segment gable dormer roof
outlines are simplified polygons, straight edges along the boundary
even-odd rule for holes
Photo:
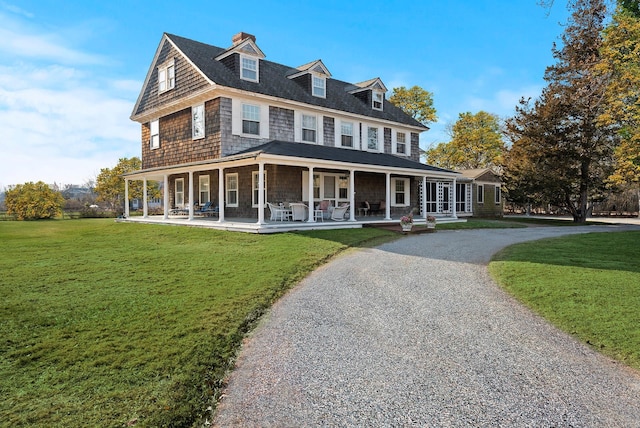
[[[327,78],[331,77],[331,74],[328,69],[324,64],[321,59],[319,59],[298,67],[290,72],[287,76],[288,78],[293,79],[302,75],[309,73],[313,73],[317,74],[322,75]]]
[[[382,81],[379,77],[369,80],[351,85],[352,86],[345,89],[352,94],[368,90],[383,92],[387,92],[388,90]]]
[[[183,89],[185,98],[194,93],[203,94],[207,89],[222,89],[226,88],[250,92],[300,104],[363,116],[409,126],[419,132],[428,128],[385,99],[384,110],[375,110],[349,91],[355,89],[364,89],[350,83],[331,78],[326,80],[326,97],[322,98],[313,95],[289,76],[302,70],[263,59],[260,60],[260,82],[255,82],[241,79],[239,74],[220,61],[215,59],[231,51],[235,52],[245,46],[255,46],[252,37],[245,37],[241,42],[227,49],[214,46],[171,34],[165,33],[158,51],[167,43],[175,48],[176,64],[182,63],[189,64],[202,82],[195,93],[192,86],[185,86],[183,76],[177,74],[175,94],[182,94]],[[153,90],[146,90],[153,85],[146,80],[131,117],[134,121],[148,119],[149,112],[159,108],[161,101],[152,100]],[[318,60],[304,65],[310,70],[316,69],[322,61]],[[153,62],[149,75],[156,71]],[[375,78],[369,82],[376,82]],[[382,84],[381,88],[387,89]]]
[[[244,32],[240,32],[233,36],[232,41],[233,45],[222,53],[215,57],[215,60],[219,61],[235,53],[244,54],[255,57],[263,60],[266,56],[257,45],[255,36]]]

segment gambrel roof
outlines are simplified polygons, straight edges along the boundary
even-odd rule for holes
[[[254,82],[241,79],[239,74],[216,59],[232,51],[234,47],[227,49],[214,46],[171,34],[165,33],[158,49],[159,53],[166,42],[172,44],[185,60],[195,68],[208,86],[225,87],[255,93],[319,107],[397,123],[417,128],[418,132],[428,128],[405,113],[386,99],[382,110],[371,109],[371,105],[352,93],[371,88],[367,85],[354,84],[327,77],[326,82],[326,97],[322,98],[314,96],[290,76],[300,73],[304,67],[290,67],[260,58],[259,73],[259,82]],[[150,92],[143,89],[131,115],[133,119],[144,114],[147,109],[145,99]],[[158,66],[157,55],[148,72],[145,86],[149,84],[149,77]],[[377,88],[385,88],[380,79],[376,78],[363,83],[375,84]],[[329,72],[319,59],[304,65],[309,67],[313,65],[322,67]],[[249,45],[258,49],[251,39],[247,39]],[[176,86],[180,84],[180,76],[176,76]],[[263,56],[261,50],[259,57]]]

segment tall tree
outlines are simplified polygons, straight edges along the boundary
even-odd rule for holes
[[[448,129],[452,140],[447,143],[441,143],[425,151],[426,163],[450,169],[464,169],[491,168],[497,170],[502,161],[505,146],[502,136],[500,120],[496,115],[482,111],[475,114],[470,112],[460,113],[458,120]]]
[[[64,199],[61,193],[53,189],[41,181],[36,183],[30,182],[24,184],[20,184],[6,190],[5,201],[8,215],[15,215],[18,220],[26,220],[45,219],[52,218],[61,213],[61,209]]]
[[[601,59],[603,21],[607,15],[604,0],[573,0],[570,5],[573,13],[562,36],[562,48],[553,48],[553,55],[557,62],[546,69],[544,78],[548,84],[543,90],[540,98],[531,104],[530,100],[521,100],[514,117],[507,121],[507,131],[518,156],[507,156],[505,163],[507,191],[514,190],[515,184],[524,182],[523,177],[530,178],[530,193],[534,190],[548,202],[564,208],[572,215],[575,222],[585,222],[589,211],[589,201],[603,190],[604,184],[611,171],[614,150],[619,140],[617,123],[602,124],[597,121],[606,108],[605,95],[608,77],[596,71]],[[520,164],[532,166],[532,171],[519,171]]]
[[[111,209],[120,210],[123,206],[125,188],[125,184],[122,175],[126,173],[136,171],[141,169],[141,160],[137,157],[131,158],[120,158],[118,164],[113,168],[102,168],[96,179],[95,191],[98,196],[97,200],[106,202]],[[129,197],[141,199],[143,196],[143,182],[139,181],[131,181],[129,187]],[[155,198],[161,197],[157,183],[153,182],[148,182],[147,187],[148,197]]]
[[[600,117],[601,122],[606,125],[617,123],[621,125],[620,134],[621,142],[615,153],[615,172],[608,178],[614,186],[635,186],[640,202],[640,42],[640,8],[638,0],[621,0],[611,21],[604,32],[604,41],[601,51],[602,59],[599,71],[609,78],[606,94],[606,109]]]
[[[393,92],[389,100],[392,103],[419,122],[426,126],[431,123],[437,120],[436,111],[433,105],[433,94],[430,92],[418,86],[414,86],[408,89],[405,86],[393,88]]]

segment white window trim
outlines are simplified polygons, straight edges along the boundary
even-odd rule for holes
[[[259,62],[260,62],[259,58],[253,56],[242,54],[240,54],[240,78],[243,80],[254,82],[259,82]],[[245,77],[243,73],[244,70],[243,63],[245,59],[253,61],[255,61],[256,69],[255,68],[256,77],[255,79],[251,78]]]
[[[384,152],[384,131],[383,127],[373,125],[369,124],[363,124],[363,145],[362,149],[365,151],[380,153]],[[377,148],[373,149],[369,148],[369,128],[377,128]]]
[[[334,143],[335,147],[346,149],[354,149],[359,150],[360,146],[359,129],[359,121],[350,118],[344,119],[335,118],[335,134]],[[342,123],[349,123],[352,125],[353,139],[353,147],[342,146]]]
[[[384,93],[380,91],[373,90],[372,93],[372,109],[380,111],[383,111],[384,101]],[[379,108],[375,106],[376,98],[379,94],[381,101],[380,106]]]
[[[411,137],[409,132],[392,129],[392,154],[398,154],[408,156],[410,155],[410,139]],[[405,152],[399,152],[397,148],[398,142],[397,137],[399,133],[404,134],[405,136]]]
[[[392,197],[391,206],[396,207],[406,207],[410,206],[410,178],[391,178],[391,191]],[[404,182],[404,190],[403,192],[405,196],[405,200],[404,204],[396,204],[396,182]]]
[[[165,63],[158,67],[157,71],[158,73],[158,93],[161,94],[171,90],[175,88],[175,62],[173,59],[170,61]],[[173,78],[171,78],[169,72],[171,68],[173,71]],[[165,85],[164,89],[161,88],[161,84],[163,81]],[[161,79],[162,74],[164,74],[164,78]]]
[[[258,205],[258,200],[256,200],[257,192],[259,189],[259,171],[255,170],[257,171],[252,171],[252,207],[257,209]],[[264,194],[264,202],[267,203],[267,171],[264,171],[264,190],[263,188]]]
[[[253,100],[249,101],[234,98],[232,101],[232,134],[241,136],[243,137],[252,138],[269,139],[269,104],[258,103]],[[260,115],[260,135],[252,134],[243,134],[243,104],[251,105],[259,107]]]
[[[324,125],[323,124],[323,116],[318,114],[313,113],[308,111],[294,111],[294,138],[295,142],[305,143],[310,144],[322,144],[323,140]],[[314,116],[316,119],[316,142],[306,141],[302,141],[302,119],[303,115],[310,116]]]
[[[238,173],[227,173],[225,176],[225,206],[230,207],[239,207],[239,188]],[[234,191],[236,192],[236,203],[229,203],[229,194]],[[229,188],[229,182],[231,177],[235,177],[236,188]]]
[[[495,204],[497,205],[501,204],[501,186],[497,185],[495,185],[495,195],[494,200],[495,198]]]
[[[177,208],[184,208],[185,204],[185,191],[184,178],[176,178],[175,182],[174,183],[174,202]],[[178,190],[178,183],[182,183],[182,190],[180,193]],[[181,195],[182,202],[178,203],[178,195]]]
[[[316,204],[323,200],[328,200],[335,206],[340,203],[349,202],[350,188],[350,182],[348,179],[346,188],[347,198],[340,198],[340,177],[348,174],[318,172],[314,172],[313,176],[318,178],[318,183],[319,187],[314,187],[314,191],[319,188],[319,198],[314,196],[311,202],[315,205]],[[302,199],[305,201],[309,201],[308,187],[309,179],[309,172],[302,170]],[[334,197],[328,197],[325,193],[325,177],[329,176],[335,178],[334,185]]]
[[[211,201],[210,176],[208,175],[200,175],[198,180],[199,186],[199,190],[198,194],[199,200],[199,204],[202,205],[206,204],[206,203]],[[202,195],[205,191],[207,193],[206,200],[203,201]],[[206,189],[207,190],[203,191],[203,183],[207,184],[206,185]]]
[[[319,135],[318,124],[319,122],[318,117],[319,116],[302,113],[301,116],[301,141],[307,143],[317,144],[319,139]],[[315,123],[315,129],[309,128],[305,128],[304,125],[304,120],[305,116],[311,118],[313,118]],[[308,130],[313,130],[314,132],[314,140],[305,140],[304,137],[304,133],[305,129]]]
[[[478,204],[484,204],[484,185],[482,184],[477,184],[476,189],[477,187],[477,200]]]
[[[322,98],[326,98],[326,78],[323,76],[315,74],[311,74],[311,83],[312,95],[316,97]],[[322,94],[317,94],[316,92],[316,88],[320,88],[321,87],[315,85],[315,83],[316,79],[322,82]]]
[[[152,150],[158,149],[160,146],[159,120],[160,119],[157,119],[155,120],[150,121],[150,138],[149,143],[151,151]],[[156,141],[154,144],[154,136],[158,136],[155,140]],[[155,130],[153,129],[156,128]]]
[[[192,107],[192,139],[195,140],[205,138],[206,134],[205,121],[205,107],[204,103]],[[201,108],[201,119],[200,119],[202,127],[201,128],[201,133],[199,134],[196,133],[196,117],[195,112]]]

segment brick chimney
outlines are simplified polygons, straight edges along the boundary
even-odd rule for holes
[[[249,38],[255,43],[256,39],[257,38],[253,35],[243,32],[239,32],[232,37],[232,43],[234,46],[240,43]]]

